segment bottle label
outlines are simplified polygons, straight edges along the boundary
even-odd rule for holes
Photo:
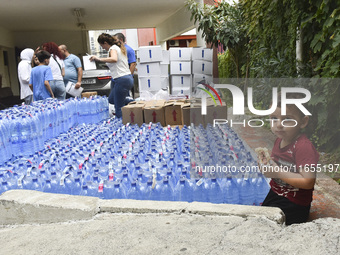
[[[60,182],[60,186],[63,186],[65,182],[65,178],[69,176],[69,174],[65,174],[61,177]]]
[[[203,183],[203,178],[201,178],[196,184],[197,186],[201,186]]]
[[[99,193],[103,193],[103,191],[104,185],[102,180],[101,180],[98,187],[98,191]]]
[[[19,179],[18,177],[17,183],[18,187],[22,187],[22,181],[25,176],[26,175],[22,175],[22,177],[21,175]]]
[[[114,175],[113,171],[109,173],[109,181],[113,181],[114,179]]]
[[[154,189],[156,185],[156,175],[154,174],[153,176],[152,189]]]
[[[41,169],[42,168],[44,163],[45,163],[45,160],[44,160],[40,162],[38,169]]]
[[[32,167],[29,167],[27,170],[27,176],[30,177],[32,169]]]

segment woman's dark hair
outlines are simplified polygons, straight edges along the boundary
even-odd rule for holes
[[[44,50],[43,50],[41,51],[40,51],[35,54],[39,61],[41,63],[47,59],[49,59],[51,56],[52,55],[48,52]]]
[[[99,44],[104,44],[105,42],[109,44],[110,46],[115,45],[116,45],[120,48],[122,52],[125,56],[127,55],[125,46],[124,45],[124,44],[111,35],[106,33],[102,33],[98,38],[97,40]]]
[[[53,42],[46,42],[48,43],[44,43],[42,46],[43,49],[51,54],[55,55],[53,56],[57,56],[61,59],[64,59],[64,57],[59,48],[57,44]]]

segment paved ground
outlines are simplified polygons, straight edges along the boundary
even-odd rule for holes
[[[339,238],[340,220],[331,218],[318,220],[309,223],[284,227],[265,218],[245,218],[233,216],[208,216],[185,214],[110,214],[106,213],[97,215],[92,220],[74,222],[33,225],[22,225],[0,228],[1,254],[66,254],[190,254],[273,254],[277,255],[284,254],[300,254],[313,255],[330,254],[335,255],[340,253],[340,242]]]

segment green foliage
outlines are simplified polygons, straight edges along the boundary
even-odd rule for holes
[[[308,57],[311,64],[312,63],[314,75],[320,77],[340,77],[340,8],[338,0],[322,0],[317,1],[309,1],[308,9],[312,11],[306,13],[301,25],[304,31],[306,31],[304,38],[304,42],[310,49]]]
[[[245,0],[241,2],[243,12],[243,16],[247,26],[248,35],[251,41],[251,45],[244,45],[249,49],[251,61],[250,59],[251,72],[250,77],[263,78],[297,77],[296,64],[296,59],[295,55],[296,49],[297,30],[299,18],[298,9],[295,0],[284,0],[280,1],[264,0]]]
[[[245,63],[247,58],[245,57],[244,46],[248,41],[246,34],[245,27],[240,6],[236,5],[231,5],[224,1],[219,2],[214,5],[203,4],[203,5],[198,4],[195,0],[188,0],[186,3],[187,8],[191,13],[191,20],[198,24],[198,30],[202,31],[202,34],[209,45],[217,47],[221,44],[224,48],[225,51],[228,48],[230,59],[235,66],[236,74],[234,77],[241,77],[247,69],[242,71],[242,67]]]
[[[237,77],[237,74],[235,66],[233,63],[233,61],[231,59],[231,55],[229,51],[230,50],[228,50],[223,53],[219,54],[218,55],[218,62],[219,78],[226,78]]]
[[[187,6],[199,28],[203,33],[208,43],[216,46],[220,43],[224,45],[226,52],[218,56],[220,78],[296,78],[300,77],[324,79],[313,79],[303,86],[311,92],[312,97],[309,103],[309,109],[312,114],[307,132],[320,149],[328,151],[334,151],[339,150],[340,132],[340,81],[333,78],[340,78],[340,9],[339,0],[306,0],[302,1],[290,0],[239,0],[239,4],[231,6],[224,1],[218,2],[214,5],[199,5],[193,0],[187,0]],[[268,105],[271,98],[272,86],[264,82],[256,85],[254,92],[254,98],[260,108],[268,109]],[[302,47],[302,57],[301,61],[296,61],[296,47],[298,38]],[[240,85],[245,90],[248,85]]]

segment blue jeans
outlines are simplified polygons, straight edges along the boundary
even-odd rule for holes
[[[53,80],[49,82],[54,95],[54,97],[58,99],[59,100],[65,100],[66,94],[66,89],[63,81],[61,80]]]
[[[132,75],[127,75],[112,80],[111,83],[111,91],[108,100],[110,104],[114,104],[115,106],[115,113],[117,118],[121,118],[122,116],[122,112],[121,108],[127,104],[128,103],[126,99],[126,98],[129,94],[129,92],[133,86],[134,85],[134,81]]]

